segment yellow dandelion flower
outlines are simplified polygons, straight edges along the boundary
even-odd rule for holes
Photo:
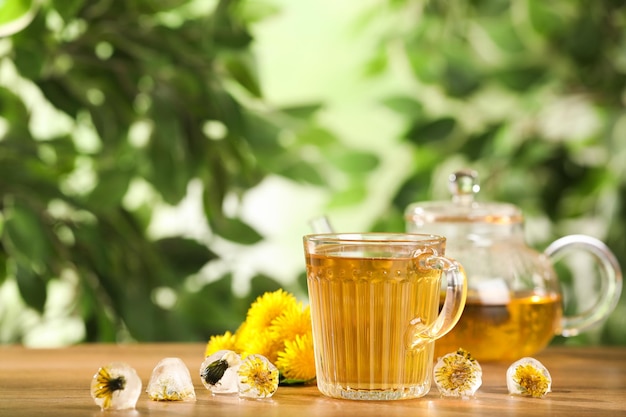
[[[538,398],[544,397],[547,393],[551,391],[551,376],[547,369],[542,363],[535,359],[526,357],[514,363],[508,368],[506,376],[508,389],[510,394],[535,397]]]
[[[278,388],[279,378],[279,371],[268,359],[260,355],[255,354],[247,357],[238,369],[240,393],[241,397],[264,398],[272,396]]]
[[[294,340],[297,335],[302,335],[311,334],[312,330],[310,311],[310,307],[302,308],[301,302],[286,309],[284,313],[274,319],[269,328],[270,333],[272,338],[285,341],[290,340]]]
[[[234,341],[235,345],[233,350],[242,355],[243,349],[243,344],[250,336],[248,332],[249,328],[245,320],[234,333]]]
[[[247,312],[246,325],[257,331],[265,329],[270,326],[273,320],[297,304],[296,298],[291,294],[280,289],[273,292],[268,292],[258,297],[252,304]]]
[[[283,349],[285,341],[273,339],[268,329],[256,331],[250,327],[249,331],[242,333],[238,339],[238,343],[237,345],[240,350],[243,357],[246,357],[253,354],[259,354],[264,356],[273,362],[275,362],[279,351]]]
[[[315,378],[316,372],[312,335],[308,333],[303,335],[296,335],[295,339],[285,341],[285,347],[284,351],[278,353],[278,358],[276,362],[277,367],[281,370],[283,376],[286,380],[303,381],[308,381]]]
[[[239,354],[243,359],[255,355],[261,355],[272,363],[282,363],[279,367],[282,381],[293,382],[309,381],[315,377],[315,371],[310,310],[309,306],[304,307],[292,294],[280,289],[273,292],[268,292],[258,297],[251,305],[246,315],[246,319],[234,333],[228,332],[222,335],[212,336],[206,346],[205,357],[221,350],[231,350]]]
[[[211,336],[207,344],[205,352],[205,357],[207,357],[218,351],[223,350],[229,350],[236,351],[237,341],[236,336],[229,331],[227,331],[222,335],[217,335]]]
[[[110,408],[111,401],[114,393],[124,389],[126,384],[125,376],[119,376],[113,377],[111,375],[106,367],[101,367],[94,377],[95,382],[92,386],[93,397],[97,399],[102,399],[102,408],[106,409]]]

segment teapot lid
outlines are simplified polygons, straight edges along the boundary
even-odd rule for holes
[[[418,226],[431,223],[481,223],[509,225],[523,222],[523,217],[520,209],[513,204],[489,202],[485,203],[475,201],[475,196],[479,191],[478,174],[472,170],[461,170],[450,175],[448,184],[452,195],[452,201],[431,201],[414,203],[409,206],[405,213],[405,219]]]

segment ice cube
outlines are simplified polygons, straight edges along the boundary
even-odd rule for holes
[[[547,393],[551,391],[551,376],[547,369],[542,363],[535,359],[530,357],[525,357],[513,363],[507,370],[506,377],[508,392],[513,395],[529,396],[537,398],[544,397]]]
[[[238,393],[238,378],[237,371],[241,363],[241,358],[236,352],[228,350],[221,350],[205,358],[200,367],[200,375],[203,385],[214,394],[233,394]]]
[[[455,352],[449,353],[439,358],[434,368],[434,377],[435,383],[442,396],[447,397],[471,398],[482,384],[482,369],[480,365],[471,355],[471,354],[463,349],[460,349]]]
[[[194,401],[196,398],[194,387],[191,378],[189,370],[181,359],[176,357],[168,357],[159,361],[153,370],[146,390],[150,399],[157,401]]]
[[[279,378],[279,372],[276,366],[269,361],[265,356],[254,354],[246,357],[238,368],[238,374],[239,396],[249,398],[268,398],[272,396],[278,388]]]
[[[142,384],[141,380],[134,369],[127,364],[122,362],[114,362],[100,368],[92,378],[90,391],[96,405],[100,406],[102,410],[117,410],[134,409],[142,389]]]

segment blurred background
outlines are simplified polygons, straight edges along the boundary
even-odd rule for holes
[[[239,326],[252,300],[262,292],[282,288],[307,301],[301,237],[310,231],[309,220],[324,213],[342,231],[404,231],[403,210],[413,201],[450,200],[446,179],[455,169],[472,168],[480,174],[480,200],[516,203],[524,212],[527,243],[541,252],[555,238],[572,233],[590,234],[604,241],[626,266],[626,7],[622,1],[538,0],[328,0],[306,1],[274,0],[0,0],[0,343],[22,343],[29,346],[59,346],[81,342],[199,341]],[[553,343],[592,344],[626,344],[626,301],[625,297],[600,327],[571,339],[556,338]],[[572,286],[573,277],[563,277],[563,287]]]

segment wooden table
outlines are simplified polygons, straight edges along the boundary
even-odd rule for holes
[[[18,417],[23,416],[186,416],[251,416],[255,417],[274,416],[300,417],[311,416],[443,416],[581,416],[626,415],[626,348],[580,348],[552,347],[535,356],[549,369],[553,378],[553,391],[542,399],[516,397],[508,395],[505,380],[505,371],[509,364],[483,363],[483,384],[474,399],[468,400],[441,398],[434,387],[428,395],[420,399],[382,402],[370,402],[330,399],[321,395],[315,386],[293,387],[280,387],[270,400],[246,400],[233,396],[212,396],[199,381],[198,370],[203,358],[204,344],[139,344],[135,345],[82,345],[59,349],[32,349],[16,346],[0,346],[0,416]],[[139,399],[136,410],[103,412],[94,404],[89,391],[91,379],[99,367],[113,361],[125,361],[136,369],[143,382],[144,391],[154,366],[163,357],[180,357],[190,369],[195,386],[197,398],[196,402],[152,402],[144,392]]]

